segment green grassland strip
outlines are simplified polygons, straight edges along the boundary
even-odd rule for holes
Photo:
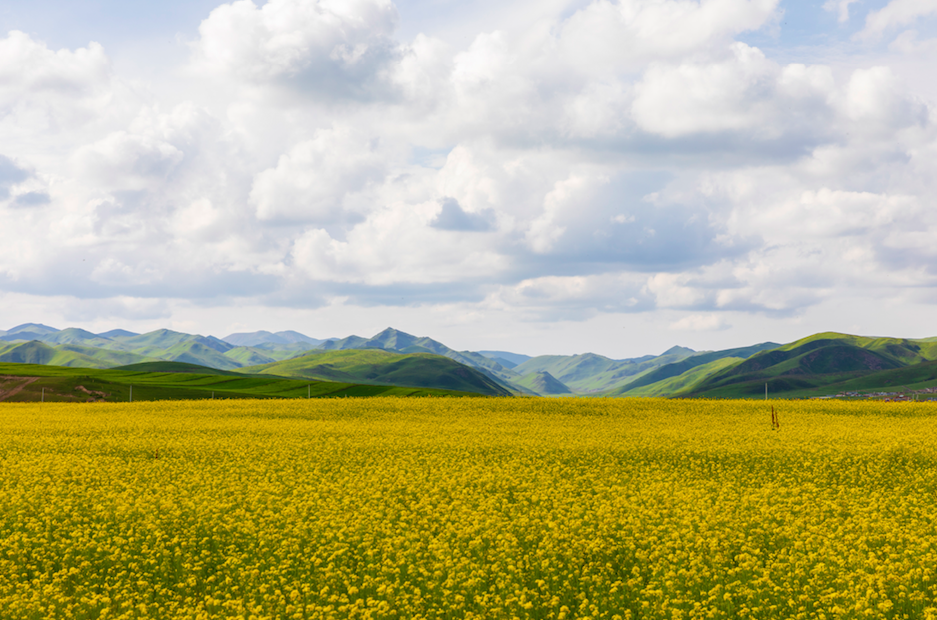
[[[103,370],[24,364],[0,364],[0,375],[36,379],[15,393],[16,401],[81,402],[102,400],[111,401],[130,401],[132,388],[133,400],[166,400],[224,398],[290,398],[394,395],[401,396],[476,396],[471,392],[426,388],[414,388],[281,378],[273,376],[255,376],[207,375],[187,373],[147,372],[120,370]]]
[[[681,395],[689,397],[728,398],[759,398],[764,396],[767,382],[769,397],[788,398],[805,398],[835,394],[845,392],[911,391],[937,387],[937,362],[927,362],[906,367],[870,373],[859,372],[841,373],[834,373],[823,375],[786,375],[752,378],[748,380]]]

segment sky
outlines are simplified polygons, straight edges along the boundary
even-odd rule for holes
[[[101,331],[169,329],[222,337],[233,332],[292,329],[317,338],[372,335],[389,326],[461,349],[513,351],[530,355],[594,352],[618,359],[662,352],[675,344],[707,351],[768,341],[787,342],[821,331],[917,338],[937,335],[937,6],[934,0],[791,2],[772,0],[416,0],[124,1],[13,0],[0,6],[0,330],[28,322]]]

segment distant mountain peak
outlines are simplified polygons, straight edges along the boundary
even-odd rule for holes
[[[679,346],[674,346],[669,349],[665,351],[662,355],[681,354],[692,354],[697,352],[690,348]]]
[[[371,338],[371,340],[379,340],[398,339],[396,340],[404,339],[408,341],[412,341],[420,338],[392,327],[388,327],[383,330]]]
[[[569,394],[573,392],[563,383],[557,379],[547,371],[536,371],[521,378],[519,383],[541,395],[554,395]]]
[[[124,337],[130,337],[137,336],[140,334],[122,329],[113,329],[108,331],[97,334],[97,336],[110,339]]]
[[[25,323],[14,327],[7,331],[8,334],[13,334],[21,332],[28,332],[44,334],[58,333],[59,329],[37,323]]]
[[[261,345],[288,345],[303,344],[307,345],[311,348],[324,342],[323,340],[312,338],[296,331],[289,330],[281,331],[274,333],[264,330],[260,330],[253,332],[240,332],[230,334],[220,339],[225,342],[237,346],[244,346],[251,347]]]

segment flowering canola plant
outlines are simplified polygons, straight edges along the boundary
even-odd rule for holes
[[[817,618],[937,618],[937,408],[924,404],[775,401],[781,428],[773,431],[768,406],[763,402],[632,399],[384,399],[159,402],[85,405],[7,404],[0,407],[0,618],[374,618]]]

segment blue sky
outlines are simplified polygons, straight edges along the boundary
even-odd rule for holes
[[[370,335],[390,325],[461,348],[512,350],[532,354],[595,351],[615,358],[660,352],[676,343],[702,350],[794,339],[822,330],[914,337],[931,336],[937,292],[937,111],[937,7],[932,0],[781,2],[774,0],[604,0],[587,1],[273,0],[268,3],[202,1],[144,3],[43,1],[5,3],[0,14],[0,330],[28,320],[95,330],[172,328],[221,336],[236,331],[295,329],[315,337]]]

